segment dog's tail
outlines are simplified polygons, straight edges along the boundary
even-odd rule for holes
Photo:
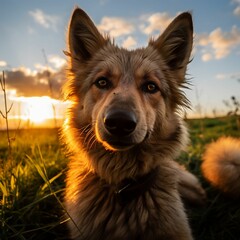
[[[225,193],[235,198],[240,198],[240,139],[229,137],[223,137],[214,142],[208,145],[204,154],[203,155],[203,162],[201,167],[203,174],[208,181]]]

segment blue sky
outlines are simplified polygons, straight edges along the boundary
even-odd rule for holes
[[[201,114],[202,116],[211,115],[214,109],[217,114],[224,114],[230,109],[225,106],[222,100],[230,100],[231,96],[235,96],[240,102],[240,0],[215,0],[204,1],[182,0],[171,0],[165,1],[157,0],[94,0],[90,1],[58,0],[43,0],[39,1],[33,0],[0,0],[0,70],[7,70],[8,89],[14,89],[9,94],[10,101],[17,101],[18,97],[25,97],[50,95],[44,86],[44,73],[47,65],[52,74],[52,81],[56,81],[57,92],[62,81],[65,58],[63,52],[66,42],[66,32],[69,19],[74,6],[79,6],[87,12],[98,26],[100,30],[108,32],[115,37],[118,44],[131,49],[146,45],[150,36],[157,36],[178,13],[185,11],[191,11],[193,15],[195,34],[195,39],[192,62],[189,66],[188,72],[192,84],[191,91],[187,90],[187,95],[192,103],[193,108],[191,115]],[[3,101],[0,99],[1,107]]]

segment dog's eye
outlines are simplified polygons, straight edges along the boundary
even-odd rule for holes
[[[152,94],[157,92],[158,90],[159,92],[159,89],[157,85],[155,83],[151,82],[148,82],[142,85],[142,89],[143,91],[148,93],[152,93]]]
[[[109,89],[111,87],[111,83],[108,79],[104,77],[101,77],[97,79],[94,84],[100,89]]]

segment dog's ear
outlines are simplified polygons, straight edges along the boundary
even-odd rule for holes
[[[190,56],[192,48],[193,40],[193,29],[192,18],[190,13],[185,12],[176,17],[167,28],[159,37],[157,40],[151,40],[149,44],[155,47],[160,53],[166,63],[170,69],[177,73],[177,78],[178,76],[180,82],[184,81],[185,77],[186,69]]]
[[[86,61],[90,59],[97,51],[107,43],[107,41],[100,33],[90,18],[82,9],[78,8],[76,8],[73,13],[72,16],[69,27],[68,36],[68,41],[70,54],[73,58],[78,59],[82,61]]]

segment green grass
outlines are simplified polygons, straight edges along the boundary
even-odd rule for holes
[[[65,182],[64,183],[66,169],[68,161],[61,150],[61,146],[58,139],[58,133],[56,129],[30,129],[10,132],[12,147],[11,153],[8,152],[6,132],[0,131],[0,230],[0,240],[11,239],[66,239],[66,220],[64,208],[62,204]],[[207,143],[212,141],[223,135],[240,137],[240,132],[236,124],[236,119],[230,118],[204,119],[188,120],[188,124],[190,128],[191,143],[187,153],[183,153],[179,159],[189,170],[198,176],[207,192],[208,198],[206,205],[200,208],[193,208],[188,210],[189,217],[193,232],[196,240],[240,240],[240,214],[239,201],[229,199],[211,186],[205,181],[200,172],[201,156]]]
[[[64,178],[67,161],[60,150],[61,148],[59,143],[57,130],[53,129],[32,129],[30,130],[21,130],[16,132],[12,131],[10,136],[15,136],[12,142],[12,154],[8,156],[7,142],[4,136],[5,132],[0,132],[0,157],[1,161],[0,190],[1,199],[0,206],[0,218],[1,224],[0,239],[66,239],[64,220],[64,210],[61,204],[64,188]]]
[[[190,120],[188,123],[190,130],[191,144],[188,149],[188,153],[181,154],[180,161],[185,164],[190,171],[197,175],[207,193],[207,202],[205,206],[189,210],[189,216],[194,235],[196,240],[240,240],[240,210],[239,199],[237,200],[232,199],[225,196],[219,191],[211,186],[203,177],[200,170],[201,160],[201,156],[205,149],[206,145],[222,136],[227,136],[240,137],[240,130],[237,125],[236,118],[234,117],[210,119],[204,119]]]

